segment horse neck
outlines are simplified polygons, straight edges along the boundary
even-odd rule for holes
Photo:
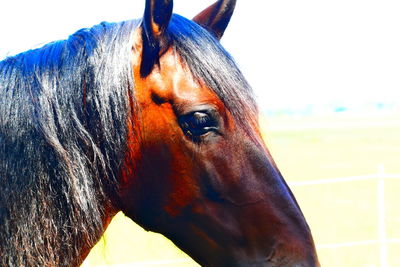
[[[20,67],[24,62],[24,55],[0,63],[0,141],[0,234],[0,266],[78,266],[101,236],[113,213],[106,188],[109,184],[101,180],[105,175],[107,166],[99,159],[100,151],[87,132],[70,130],[83,123],[74,118],[77,111],[65,107],[72,98],[61,93],[58,88],[46,87],[49,83],[46,77],[46,71],[34,73],[40,86],[31,83],[30,79],[22,72],[21,67],[27,72],[35,70],[32,65]],[[51,103],[52,109],[47,107],[46,103]],[[31,53],[41,54],[39,50]],[[113,151],[118,149],[108,149]]]

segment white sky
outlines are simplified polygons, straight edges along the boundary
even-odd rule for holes
[[[222,43],[235,58],[259,97],[261,105],[271,108],[301,106],[314,103],[356,103],[374,101],[400,101],[400,1],[388,0],[267,0],[238,0],[234,16],[223,39]],[[145,0],[71,0],[67,1],[45,0],[9,0],[0,5],[0,58],[20,52],[54,40],[63,39],[80,28],[89,27],[102,21],[118,21],[141,17]],[[175,12],[190,18],[215,1],[211,0],[174,0]]]

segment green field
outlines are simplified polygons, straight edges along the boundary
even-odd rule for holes
[[[286,180],[290,183],[301,181],[313,181],[323,179],[376,174],[384,172],[388,174],[400,174],[400,116],[363,118],[352,118],[336,116],[320,118],[276,118],[262,122],[268,146]],[[378,242],[378,206],[377,179],[364,180],[335,183],[316,184],[304,186],[291,186],[312,230],[317,246],[321,265],[327,267],[343,267],[380,266],[380,247]],[[99,243],[93,250],[83,265],[86,266],[198,266],[193,261],[173,246],[171,242],[157,234],[145,232],[133,223],[122,214],[118,214]],[[385,179],[385,234],[389,241],[387,245],[387,256],[388,266],[400,266],[400,209],[399,205],[400,179]]]

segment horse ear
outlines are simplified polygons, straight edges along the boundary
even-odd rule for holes
[[[219,0],[207,8],[193,18],[193,22],[194,21],[204,27],[212,33],[220,40],[230,20],[234,10],[236,4],[236,0]]]
[[[168,44],[168,39],[165,33],[172,15],[173,5],[173,0],[146,0],[145,9],[142,24],[142,39],[143,43],[142,60],[140,72],[142,77],[145,77],[150,74],[155,64],[159,64],[159,59],[160,53]]]

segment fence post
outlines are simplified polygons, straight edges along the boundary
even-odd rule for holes
[[[385,212],[385,169],[383,164],[378,165],[378,174],[377,191],[378,225],[378,238],[379,242],[380,260],[380,267],[388,267],[387,254],[387,240],[386,235]]]

